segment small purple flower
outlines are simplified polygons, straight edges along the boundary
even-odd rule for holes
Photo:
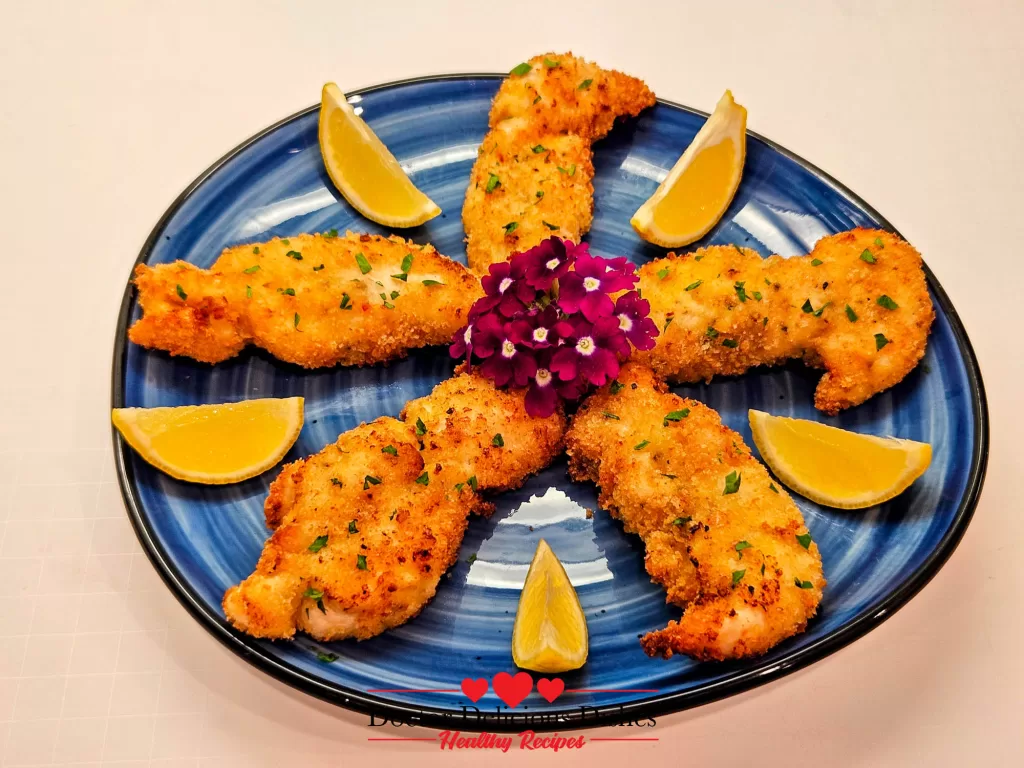
[[[497,346],[481,365],[481,372],[494,381],[496,387],[503,387],[511,384],[524,387],[537,370],[537,363],[532,351],[516,343],[511,322],[503,326],[502,333],[497,336],[498,342]]]
[[[470,319],[478,317],[496,308],[503,317],[510,318],[536,300],[538,293],[525,282],[525,262],[502,262],[490,265],[489,274],[480,279],[486,295],[476,301],[470,311]]]
[[[574,270],[559,281],[558,306],[568,314],[580,312],[592,323],[603,317],[610,317],[614,309],[614,304],[609,294],[629,289],[638,279],[633,267],[624,257],[609,260],[583,253],[577,257]]]
[[[615,304],[614,312],[619,324],[619,328],[623,331],[631,344],[638,350],[649,350],[655,346],[655,339],[659,333],[654,321],[649,318],[650,306],[648,301],[641,298],[636,291],[630,291],[619,296]]]
[[[576,246],[570,241],[564,241],[556,237],[551,237],[526,253],[513,257],[513,259],[522,258],[526,259],[525,279],[530,286],[540,291],[548,291],[556,280],[566,275],[580,253],[586,253],[586,246]]]
[[[600,386],[619,372],[619,355],[625,356],[629,354],[629,345],[624,332],[619,329],[617,318],[605,317],[592,324],[581,320],[575,325],[573,333],[563,347],[559,348],[552,358],[551,369],[561,381],[570,381],[578,378],[592,385]]]
[[[531,378],[525,400],[525,407],[528,414],[534,417],[548,417],[556,410],[559,400],[559,393],[557,389],[557,380],[549,368],[551,353],[546,351],[538,354],[537,363],[537,369]]]
[[[518,320],[513,323],[513,333],[517,343],[525,345],[535,350],[539,350],[557,346],[572,332],[572,324],[559,319],[559,313],[555,307],[550,305],[542,310],[529,312],[522,320]]]
[[[482,359],[492,356],[500,345],[504,337],[504,327],[495,315],[484,315],[471,322],[463,333],[463,337],[471,353]],[[468,331],[468,341],[466,335]]]

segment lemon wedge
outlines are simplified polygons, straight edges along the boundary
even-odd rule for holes
[[[226,484],[254,477],[278,463],[295,442],[303,424],[304,400],[300,397],[280,399],[257,399],[235,403],[193,406],[113,409],[112,422],[127,442],[149,463],[177,479],[204,484]]]
[[[739,186],[745,161],[746,109],[734,101],[731,92],[727,90],[708,119],[655,192],[636,212],[631,220],[632,226],[644,240],[665,247],[673,248],[684,246],[701,238],[719,221],[731,202]]]
[[[384,226],[402,228],[418,226],[441,213],[441,209],[412,183],[390,151],[355,112],[338,86],[328,82],[323,88],[319,124],[319,143],[328,175],[346,200],[364,216]]]
[[[873,506],[898,496],[928,469],[933,451],[929,444],[902,439],[864,435],[810,421],[776,416],[756,410],[749,410],[749,419],[754,440],[764,460],[785,485],[811,500],[830,507],[857,509]]]
[[[588,653],[588,634],[586,621],[577,595],[561,563],[543,538],[539,543],[529,569],[521,595],[515,620],[512,641],[513,660],[518,667],[544,673],[563,672],[580,668],[586,661]]]

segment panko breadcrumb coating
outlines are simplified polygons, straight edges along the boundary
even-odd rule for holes
[[[408,403],[402,421],[385,417],[346,432],[319,453],[286,466],[272,485],[265,506],[267,525],[274,530],[252,575],[226,592],[223,603],[226,616],[235,627],[259,638],[290,638],[300,629],[323,641],[372,637],[415,616],[433,596],[442,575],[456,560],[470,511],[488,513],[491,508],[478,493],[518,487],[529,475],[543,468],[562,450],[566,419],[560,411],[543,420],[526,415],[523,392],[495,390],[489,379],[465,373],[439,384],[430,395]]]
[[[476,273],[486,273],[490,264],[506,260],[512,253],[526,250],[553,234],[576,242],[591,226],[593,203],[593,180],[592,143],[606,134],[619,116],[633,116],[655,103],[654,95],[641,80],[606,69],[571,55],[550,53],[535,57],[511,73],[496,93],[489,118],[490,132],[484,137],[470,180],[463,211],[469,265]]]
[[[312,368],[340,365],[367,365],[403,356],[412,348],[445,343],[465,324],[470,306],[481,293],[479,282],[465,267],[439,254],[431,245],[421,246],[401,238],[349,233],[342,237],[317,234],[305,234],[226,249],[208,271],[180,261],[154,267],[139,264],[134,275],[144,316],[129,329],[129,339],[138,344],[213,364],[236,356],[248,343],[262,347],[281,360]]]
[[[758,365],[778,365],[793,357],[825,370],[814,397],[817,408],[831,415],[855,405],[900,382],[922,359],[934,313],[919,252],[900,238],[885,231],[859,228],[820,239],[810,254],[802,257],[762,259],[756,252],[736,246],[710,246],[686,255],[671,254],[641,267],[638,288],[651,305],[651,317],[662,331],[653,350],[637,352],[634,359],[647,363],[659,374],[674,382],[710,381],[715,375],[736,375]]]
[[[642,637],[642,646],[649,655],[687,654],[701,660],[725,660],[762,654],[786,638],[803,631],[815,613],[825,585],[819,551],[809,535],[798,507],[750,452],[740,435],[724,426],[716,412],[698,402],[676,396],[645,366],[632,362],[625,365],[617,378],[622,387],[608,385],[586,400],[574,418],[567,436],[570,475],[577,480],[591,480],[600,487],[600,505],[645,541],[647,573],[667,590],[667,600],[686,609],[681,620]]]

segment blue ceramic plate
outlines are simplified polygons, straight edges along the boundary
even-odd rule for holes
[[[820,374],[797,365],[676,389],[711,406],[750,443],[747,408],[822,421],[858,431],[930,442],[935,452],[929,471],[900,497],[879,507],[851,513],[796,499],[821,551],[828,583],[819,613],[805,632],[761,658],[733,663],[697,663],[685,658],[649,659],[636,638],[678,616],[643,570],[643,544],[602,511],[589,520],[580,508],[597,508],[594,486],[571,483],[560,460],[516,492],[498,496],[495,516],[471,519],[458,564],[442,580],[437,595],[417,619],[372,640],[321,645],[307,638],[278,643],[255,640],[230,628],[219,605],[224,589],[251,573],[265,539],[262,503],[277,470],[240,484],[223,487],[183,484],[148,466],[114,434],[117,467],[129,514],[146,550],[176,596],[212,634],[257,667],[313,695],[359,710],[444,728],[469,700],[459,690],[461,681],[514,670],[509,642],[522,580],[539,538],[544,537],[563,561],[578,590],[590,628],[590,659],[583,669],[563,676],[568,691],[550,705],[535,692],[513,710],[504,706],[491,690],[475,705],[485,713],[462,729],[566,728],[647,717],[697,705],[762,684],[828,655],[876,626],[917,592],[949,557],[968,525],[982,483],[987,450],[987,415],[979,370],[964,330],[941,286],[928,274],[937,313],[925,360],[902,384],[833,419],[812,408],[812,392]],[[152,407],[303,395],[306,403],[306,423],[287,461],[317,452],[341,432],[382,415],[396,416],[407,400],[424,395],[453,371],[445,349],[421,350],[390,366],[305,372],[253,349],[213,367],[127,344],[125,328],[141,314],[130,286],[125,293],[115,344],[112,405]],[[138,259],[151,265],[181,259],[206,268],[229,245],[328,229],[383,232],[358,214],[336,193],[323,168],[317,140],[318,108],[310,108],[262,132],[219,161],[182,194],[155,228]],[[499,77],[486,75],[429,78],[369,88],[349,100],[444,214],[406,235],[464,262],[461,204]],[[751,133],[743,182],[728,212],[703,243],[737,243],[765,254],[803,255],[821,236],[859,226],[892,228],[878,213],[819,169]],[[588,240],[597,255],[627,255],[639,264],[664,253],[636,238],[628,218],[653,191],[706,119],[702,113],[662,101],[636,120],[619,126],[595,147],[595,216]],[[545,514],[518,507],[554,486],[572,500]],[[319,651],[338,655],[333,664],[318,660]]]

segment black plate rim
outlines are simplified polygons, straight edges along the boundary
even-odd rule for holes
[[[758,661],[752,668],[691,691],[653,696],[626,703],[589,708],[585,716],[577,709],[497,714],[481,712],[480,718],[462,722],[461,710],[432,707],[414,707],[343,686],[329,684],[267,654],[253,639],[231,628],[221,616],[208,611],[152,533],[136,496],[134,474],[126,456],[129,448],[115,428],[111,427],[117,479],[131,524],[148,558],[172,593],[200,625],[239,657],[276,679],[300,691],[359,713],[393,718],[411,724],[444,730],[460,723],[469,731],[519,732],[525,728],[542,731],[588,728],[659,717],[723,699],[778,679],[829,656],[876,628],[913,598],[934,577],[959,545],[976,510],[986,474],[989,450],[989,420],[986,395],[978,361],[960,317],[932,271],[924,264],[927,282],[948,320],[966,365],[974,416],[975,441],[966,490],[948,531],[925,561],[895,590],[848,623],[809,646],[770,662]],[[288,116],[248,138],[211,165],[180,193],[161,217],[142,246],[133,268],[147,259],[171,217],[209,177],[238,154],[287,123],[319,110],[318,103]],[[124,373],[133,284],[128,280],[118,315],[111,375],[111,407],[124,407]],[[891,223],[861,197],[820,168],[752,130],[746,133],[804,168],[828,186],[851,199],[878,220],[883,228],[899,235]],[[505,79],[505,73],[454,73],[401,79],[346,92],[349,97],[395,87],[448,80]],[[660,97],[657,104],[705,117],[710,114]],[[547,716],[546,723],[535,719]]]

